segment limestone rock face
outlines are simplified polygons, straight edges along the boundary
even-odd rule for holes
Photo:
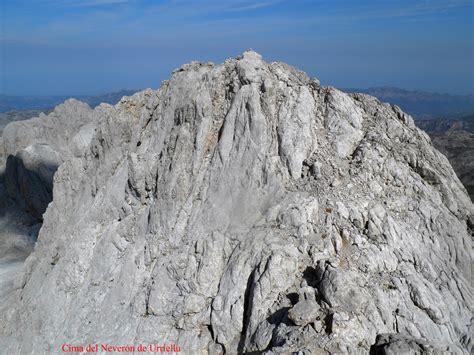
[[[3,144],[6,161],[5,176],[5,182],[9,196],[15,200],[21,207],[40,220],[49,203],[52,199],[53,175],[62,162],[75,156],[82,156],[85,150],[89,148],[98,118],[106,105],[100,107],[94,111],[86,104],[70,98],[62,104],[56,107],[54,111],[48,115],[42,113],[37,117],[27,120],[12,122],[5,127],[3,134]]]
[[[424,348],[460,354],[472,352],[471,232],[474,206],[445,157],[433,148],[427,135],[415,127],[412,119],[398,108],[361,94],[348,95],[331,88],[282,63],[266,64],[256,52],[247,52],[220,65],[193,62],[177,69],[158,91],[147,90],[126,98],[114,106],[103,106],[89,113],[97,119],[95,130],[76,153],[64,154],[54,177],[53,200],[46,211],[35,250],[28,258],[11,300],[0,314],[1,348],[24,353],[58,350],[62,343],[81,344],[104,342],[114,344],[177,343],[184,353],[286,353],[299,350],[308,353],[365,353]],[[56,146],[44,141],[57,151],[76,139],[72,137]]]

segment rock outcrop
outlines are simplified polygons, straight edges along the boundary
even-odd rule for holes
[[[177,343],[184,353],[324,353],[383,353],[424,349],[459,354],[472,352],[471,230],[473,225],[473,205],[446,158],[434,149],[429,138],[400,109],[363,94],[348,95],[329,87],[321,87],[318,81],[282,63],[266,64],[256,52],[246,52],[242,57],[217,65],[193,62],[177,69],[158,91],[147,90],[124,99],[115,106],[101,106],[86,115],[98,118],[90,140],[74,153],[61,155],[53,186],[53,201],[48,206],[35,250],[27,259],[11,299],[0,313],[0,348],[23,353],[58,352],[62,343],[81,344],[104,342],[112,344]],[[53,134],[43,142],[28,137],[24,146],[5,140],[9,152],[45,142],[56,151],[70,150],[71,137],[52,145]],[[30,132],[31,122],[25,121],[24,131]]]
[[[64,161],[76,156],[82,156],[89,146],[94,133],[95,127],[102,111],[107,105],[103,105],[94,111],[86,104],[73,99],[69,99],[55,108],[53,112],[47,115],[41,113],[38,117],[27,120],[15,121],[6,126],[3,133],[4,154],[6,159],[5,182],[8,193],[19,205],[40,220],[48,205],[52,201],[53,176],[59,166]]]
[[[38,110],[29,110],[27,111],[12,111],[4,113],[0,113],[0,166],[4,165],[5,158],[3,139],[3,130],[5,126],[12,122],[21,120],[25,120],[37,116],[42,112]]]

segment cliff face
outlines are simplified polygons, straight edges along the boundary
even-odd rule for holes
[[[54,177],[53,200],[46,211],[35,250],[27,260],[10,302],[4,305],[0,320],[1,348],[24,352],[57,351],[62,343],[93,343],[132,344],[174,342],[186,353],[231,353],[261,351],[272,353],[306,350],[316,353],[417,350],[428,349],[461,353],[472,352],[471,230],[473,222],[473,205],[445,157],[433,148],[427,135],[415,127],[412,119],[397,108],[362,94],[347,95],[333,88],[322,88],[317,81],[282,63],[267,64],[255,52],[246,52],[243,56],[220,65],[193,63],[180,67],[158,91],[147,90],[124,99],[115,106],[103,106],[93,111],[97,118],[95,132],[85,149],[64,159]]]
[[[94,112],[87,104],[71,99],[59,105],[48,115],[42,114],[38,117],[27,120],[15,121],[6,126],[3,133],[3,143],[6,162],[5,179],[6,188],[10,197],[14,199],[18,205],[40,220],[48,205],[52,201],[53,176],[59,166],[69,158],[82,156],[89,147],[96,126],[103,109],[106,105],[100,106]]]

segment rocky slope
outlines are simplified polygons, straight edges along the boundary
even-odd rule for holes
[[[351,93],[356,92],[368,94],[376,97],[382,101],[390,102],[399,106],[405,111],[411,114],[417,119],[432,119],[470,113],[474,112],[474,95],[456,95],[444,94],[420,91],[410,91],[394,87],[374,87],[366,89],[343,89],[343,91]]]
[[[417,125],[426,131],[430,136],[434,146],[444,154],[448,158],[456,173],[467,190],[470,196],[472,201],[474,201],[474,115],[467,115],[456,118],[440,120],[422,120],[417,122]]]
[[[468,191],[474,202],[474,95],[455,95],[431,93],[418,91],[410,91],[389,87],[379,87],[366,89],[342,89],[346,92],[352,93],[356,92],[365,93],[376,97],[380,100],[398,105],[405,111],[414,116],[416,125],[428,133],[435,147],[447,156],[457,175]]]
[[[397,353],[404,351],[472,353],[471,231],[473,224],[473,205],[446,158],[434,149],[429,138],[399,109],[362,94],[347,95],[333,88],[320,87],[318,81],[282,63],[267,64],[253,51],[242,56],[219,65],[192,63],[179,68],[158,91],[147,90],[124,99],[115,106],[101,106],[90,113],[98,118],[90,142],[79,152],[65,154],[54,177],[53,202],[48,206],[35,250],[28,258],[0,315],[0,346],[4,350],[23,353],[58,352],[62,343],[81,344],[104,342],[114,344],[177,343],[184,353],[287,353],[294,350],[309,353]],[[70,151],[70,139],[57,144],[57,149]],[[11,152],[18,151],[17,143],[7,144]],[[25,121],[24,132],[33,123]]]
[[[37,110],[29,110],[27,111],[12,111],[5,113],[0,113],[0,166],[3,166],[6,158],[4,150],[3,137],[3,130],[5,126],[12,122],[21,120],[25,120],[30,118],[35,117],[40,115],[41,111]]]
[[[93,113],[88,105],[74,100],[70,100],[59,106],[47,116],[39,112],[23,112],[3,114],[0,118],[6,118],[0,123],[15,122],[9,124],[1,138],[0,157],[0,303],[3,303],[13,287],[13,279],[21,268],[26,257],[31,253],[41,225],[42,215],[52,198],[53,176],[58,166],[65,160],[77,154],[82,155],[82,150],[89,146],[95,126]],[[24,122],[32,114],[36,117]],[[5,128],[0,125],[0,132]]]
[[[3,148],[2,132],[5,126],[11,122],[25,120],[31,118],[40,116],[42,114],[50,114],[53,110],[54,106],[59,105],[65,101],[68,101],[70,96],[14,96],[0,95],[0,166],[6,158]],[[102,103],[115,104],[124,96],[134,94],[138,90],[122,90],[120,91],[101,95],[89,96],[80,95],[75,97],[92,107],[98,106]]]
[[[474,201],[474,133],[463,130],[450,130],[444,133],[433,134],[431,135],[434,146],[442,152],[449,160],[461,181],[466,188],[471,197],[471,200]]]

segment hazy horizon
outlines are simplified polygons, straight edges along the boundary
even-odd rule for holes
[[[64,92],[66,93],[37,94],[33,93],[17,94],[0,93],[0,96],[9,97],[21,97],[25,98],[30,97],[34,97],[38,98],[45,97],[72,97],[70,98],[79,97],[100,96],[128,91],[132,91],[137,92],[142,91],[148,89],[157,89],[161,86],[161,81],[159,86],[153,87],[131,88],[121,88],[113,89],[109,91],[95,91],[80,93],[72,93]],[[456,94],[458,93],[442,92],[431,91],[416,89],[410,89],[398,87],[387,85],[379,85],[381,86],[359,87],[335,87],[341,90],[353,90],[357,89],[361,90],[380,89],[397,89],[409,92],[418,92],[430,94],[448,95],[455,96],[474,96],[474,93]],[[324,87],[325,86],[335,86],[328,83],[329,84],[322,83]],[[171,71],[170,74],[171,77]]]
[[[474,73],[473,2],[464,0],[407,0],[380,2],[365,0],[356,3],[342,0],[248,1],[132,0],[3,0],[0,15],[0,94],[20,96],[93,95],[133,88],[158,88],[161,81],[169,77],[172,70],[189,61],[196,60],[219,63],[252,48],[262,54],[266,61],[284,61],[321,80],[321,84],[345,88],[363,88],[389,86],[410,90],[467,95],[474,94]]]

